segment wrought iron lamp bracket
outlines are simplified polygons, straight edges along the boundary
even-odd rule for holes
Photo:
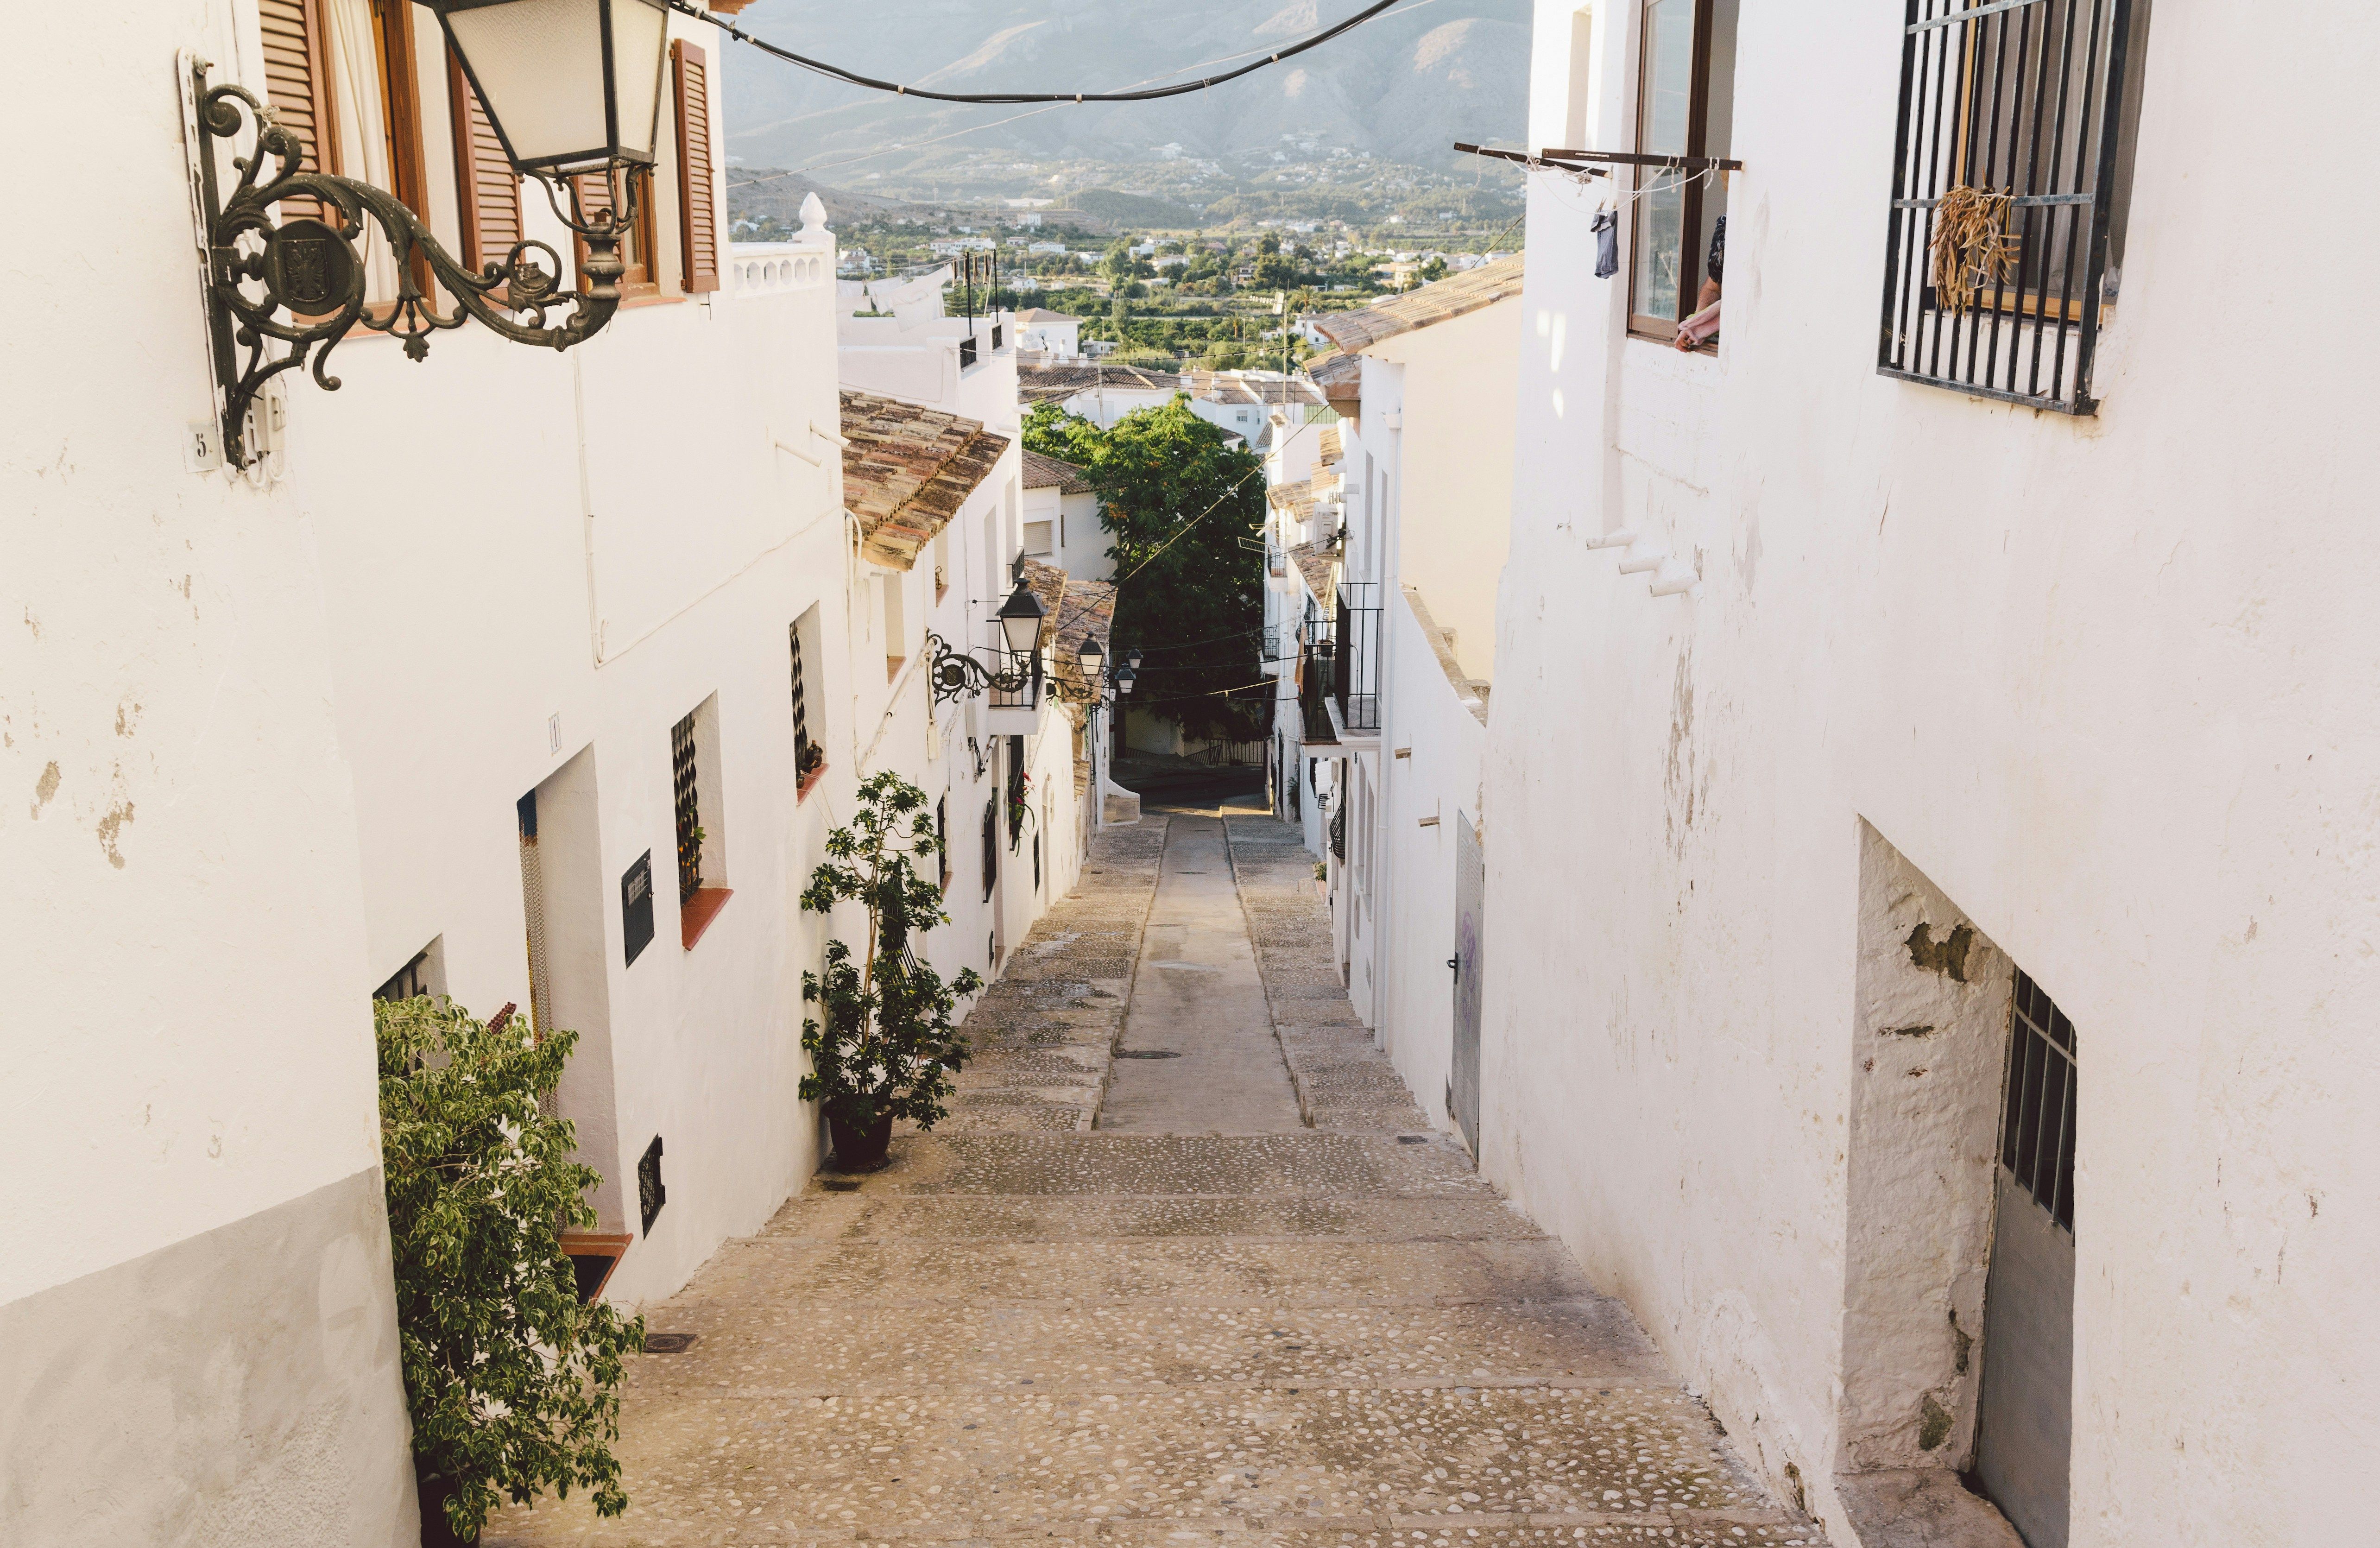
[[[543,240],[523,239],[476,274],[443,248],[420,216],[386,191],[353,178],[301,170],[306,145],[263,102],[238,84],[208,85],[209,64],[193,58],[189,66],[193,173],[203,248],[210,330],[226,463],[244,468],[255,460],[245,440],[246,417],[266,383],[282,372],[308,367],[319,386],[336,391],[342,383],[325,370],[333,349],[357,325],[401,338],[408,359],[426,358],[431,335],[475,320],[507,340],[562,350],[582,342],[605,326],[619,305],[620,242],[635,214],[633,184],[591,215],[581,207],[576,180],[535,173],[563,221],[585,244],[585,291],[565,290],[561,255]],[[397,294],[385,311],[367,308],[366,219],[378,227],[394,261]],[[315,200],[324,213],[276,219],[273,206],[288,200]],[[227,197],[222,192],[217,141],[231,141],[236,181]],[[419,282],[423,269],[455,299],[455,310],[442,313]],[[237,153],[243,128],[254,136],[247,155]]]
[[[937,704],[994,691],[1010,694],[1020,692],[1029,684],[1029,676],[1024,669],[992,670],[969,653],[954,650],[937,634],[929,631],[925,639],[933,651],[929,672],[933,700]]]

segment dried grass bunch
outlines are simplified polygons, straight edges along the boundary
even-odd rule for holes
[[[2012,279],[2018,267],[2020,240],[2007,230],[2012,198],[1962,185],[1946,190],[1937,202],[1931,249],[1932,283],[1942,303],[1953,315],[1970,310],[1982,285]]]

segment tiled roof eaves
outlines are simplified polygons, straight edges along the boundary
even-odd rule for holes
[[[1338,313],[1316,324],[1318,330],[1350,355],[1388,338],[1463,315],[1521,294],[1525,254],[1516,255],[1426,286],[1358,311]]]

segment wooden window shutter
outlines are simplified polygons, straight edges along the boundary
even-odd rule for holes
[[[448,50],[448,95],[452,110],[456,183],[464,262],[476,272],[491,262],[502,262],[523,236],[520,181],[484,108],[451,46]]]
[[[682,241],[683,289],[690,294],[716,291],[720,286],[719,249],[713,173],[712,140],[706,55],[700,47],[681,39],[673,44],[677,114],[680,232]]]
[[[282,123],[297,133],[307,145],[301,169],[312,172],[336,171],[339,162],[335,138],[335,117],[329,100],[328,52],[322,0],[259,0],[267,99]],[[322,201],[309,198],[282,201],[283,218],[319,217]]]

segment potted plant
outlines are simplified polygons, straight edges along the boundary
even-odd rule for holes
[[[838,1167],[845,1172],[875,1170],[885,1164],[892,1122],[904,1117],[929,1130],[943,1115],[953,1073],[962,1067],[968,1048],[951,1023],[958,999],[982,987],[978,974],[963,969],[949,984],[912,949],[915,936],[947,920],[938,884],[920,874],[917,863],[941,848],[925,792],[891,773],[879,773],[859,786],[857,813],[850,826],[834,829],[827,839],[828,860],[818,867],[802,896],[803,909],[826,915],[841,903],[857,903],[867,910],[867,934],[859,954],[839,938],[828,941],[824,973],[804,973],[803,995],[820,1014],[804,1022],[803,1045],[813,1064],[798,1088],[802,1100],[824,1103]]]
[[[484,1024],[443,997],[375,1002],[383,1164],[401,1351],[427,1547],[472,1543],[504,1498],[525,1504],[541,1491],[589,1487],[599,1515],[618,1517],[628,1505],[611,1447],[616,1437],[623,1355],[641,1347],[645,1324],[603,1303],[581,1304],[561,1234],[598,1223],[586,1196],[601,1177],[573,1160],[574,1125],[543,1111],[577,1038],[565,1030],[534,1035],[505,1009]]]

